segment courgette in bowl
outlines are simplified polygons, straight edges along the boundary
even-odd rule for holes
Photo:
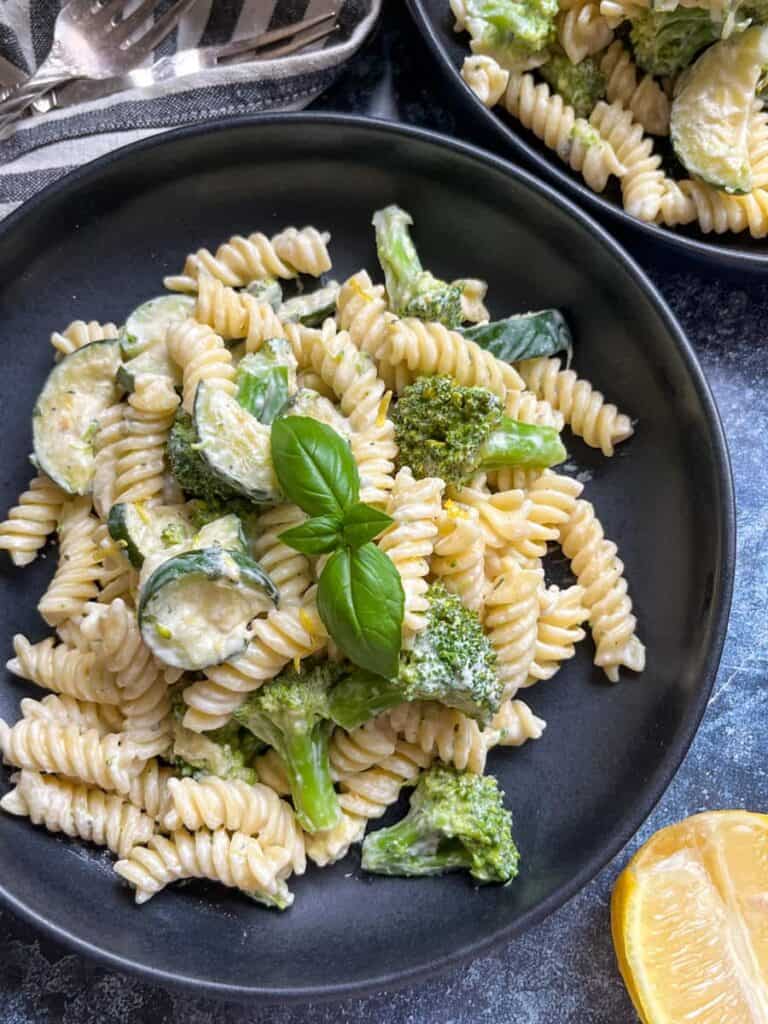
[[[213,475],[230,491],[258,503],[274,503],[280,500],[280,493],[271,460],[270,428],[260,422],[240,405],[238,401],[223,390],[205,382],[201,382],[196,393],[193,416],[196,438],[196,449]]]
[[[128,361],[143,352],[154,343],[164,341],[166,332],[170,323],[193,316],[196,299],[191,296],[175,294],[160,296],[144,302],[129,315],[122,330],[121,343],[124,356]]]
[[[119,503],[112,506],[108,518],[108,527],[111,538],[122,546],[131,564],[136,568],[141,568],[146,558],[164,551],[171,553],[170,549],[192,542],[195,532],[184,506],[146,506],[143,502],[131,503]]]
[[[35,405],[33,416],[33,437],[36,466],[70,495],[85,495],[91,490],[95,461],[93,441],[99,425],[99,417],[118,400],[119,392],[116,377],[120,362],[120,348],[117,339],[94,342],[79,349],[62,359],[50,373]]]
[[[278,590],[268,574],[255,562],[240,551],[223,549],[217,545],[204,549],[189,551],[168,559],[158,566],[141,589],[138,618],[143,639],[156,656],[166,664],[190,671],[200,670],[227,660],[244,649],[248,638],[248,626],[252,619],[277,604]]]

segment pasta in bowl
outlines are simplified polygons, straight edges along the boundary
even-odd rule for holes
[[[766,233],[764,148],[766,132],[762,90],[763,47],[768,45],[762,8],[743,4],[727,7],[702,3],[667,5],[663,10],[639,4],[548,2],[494,4],[479,0],[412,0],[411,7],[433,49],[465,86],[460,95],[473,97],[475,113],[529,158],[601,211],[616,213],[656,236],[697,254],[718,256],[722,262],[760,265]],[[717,172],[723,153],[730,153],[734,171],[724,177]],[[737,166],[748,172],[739,178]]]
[[[694,365],[673,323],[608,239],[514,171],[408,131],[334,119],[283,118],[220,128],[201,150],[196,133],[151,141],[67,183],[60,216],[44,210],[45,239],[32,230],[33,206],[8,226],[0,249],[7,334],[30,343],[0,346],[1,380],[19,380],[0,403],[13,471],[2,485],[3,510],[15,507],[18,490],[45,495],[31,538],[62,522],[58,551],[27,539],[26,567],[0,558],[0,588],[11,669],[0,692],[10,766],[2,774],[8,812],[1,815],[4,900],[61,938],[112,963],[230,995],[284,997],[391,984],[523,928],[582,883],[635,826],[680,757],[707,689],[724,600],[717,433]],[[287,225],[315,224],[332,266],[318,278],[237,281],[194,272],[203,245],[215,260],[226,239],[279,238]],[[404,829],[436,822],[435,809],[473,796],[482,802],[491,829],[467,844],[442,844],[440,864],[416,862],[393,845]],[[398,204],[414,212],[411,234],[424,275],[402,309],[376,256],[372,214]],[[593,553],[617,611],[603,625],[640,623],[602,645],[625,661],[595,665],[583,574]],[[478,414],[447,450],[424,442],[446,397]],[[88,432],[88,444],[58,444],[28,416],[37,403],[47,417],[62,389],[75,402],[57,429]],[[288,189],[311,139],[312,160],[328,172],[283,197],[268,190],[276,174]],[[477,668],[454,686],[442,666],[461,635],[463,657]],[[86,324],[67,332],[72,351],[57,360],[46,336],[75,317]],[[298,767],[327,741],[322,771],[297,791]],[[79,417],[81,379],[99,408],[97,432]],[[311,727],[296,736],[291,708],[298,694],[311,702]],[[306,450],[336,468],[307,488]],[[27,487],[30,440],[47,481]],[[361,577],[373,601],[336,602]],[[49,302],[7,303],[44,283]],[[620,550],[601,543],[587,500]],[[122,243],[91,258],[106,229]],[[434,878],[398,876],[437,867],[454,871]],[[186,180],[176,174],[193,152],[200,163]],[[165,277],[186,279],[183,289],[159,294]],[[454,171],[443,184],[432,177],[436,159]],[[553,536],[576,506],[571,538]],[[231,492],[200,495],[212,475]],[[346,201],[329,212],[328,189],[341,188]],[[639,668],[635,634],[648,648],[646,669]],[[507,345],[506,358],[490,349],[491,333]],[[453,245],[457,223],[464,225],[466,246]],[[144,259],[152,224],[155,259]],[[324,506],[303,509],[309,490]],[[352,609],[370,628],[354,629]]]

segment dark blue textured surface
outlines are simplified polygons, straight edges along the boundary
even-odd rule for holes
[[[764,558],[768,531],[768,474],[764,471],[765,429],[768,422],[768,347],[764,325],[768,320],[768,291],[761,279],[726,279],[681,266],[658,252],[638,252],[636,239],[625,239],[656,281],[694,344],[719,402],[731,451],[737,495],[739,540],[736,585],[730,629],[716,687],[699,735],[665,798],[630,847],[573,901],[520,940],[472,964],[407,990],[334,1005],[281,1008],[230,1007],[165,991],[96,967],[38,936],[26,925],[0,913],[0,1021],[4,1024],[109,1024],[163,1022],[170,1024],[213,1024],[223,1021],[262,1024],[326,1024],[362,1020],[369,1024],[629,1024],[636,1021],[614,966],[608,922],[608,900],[614,877],[640,842],[665,824],[708,807],[766,807],[765,731],[768,720],[762,686],[768,664],[768,559]],[[447,87],[435,70],[398,0],[388,0],[383,28],[317,108],[365,112],[403,120],[482,142],[469,124],[457,124]]]

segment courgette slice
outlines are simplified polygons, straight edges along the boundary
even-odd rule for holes
[[[502,360],[511,363],[521,360],[544,356],[550,356],[562,351],[566,352],[570,363],[573,345],[570,330],[561,312],[555,308],[515,315],[500,320],[459,329],[459,333]]]
[[[185,508],[181,506],[152,506],[148,508],[142,503],[119,503],[112,506],[108,518],[108,528],[111,537],[124,547],[126,555],[135,568],[141,568],[146,558],[161,552],[167,552],[170,558],[171,550],[192,542],[195,532]]]
[[[202,549],[217,546],[227,550],[237,550],[245,554],[248,550],[246,538],[240,518],[234,514],[228,514],[203,525],[190,541],[190,549]]]
[[[752,171],[749,158],[749,126],[757,86],[764,67],[768,62],[768,28],[754,27],[719,42],[708,48],[682,77],[671,107],[670,136],[675,153],[688,172],[715,187],[733,194],[744,194],[752,191]]]
[[[283,291],[280,282],[274,278],[263,278],[249,283],[244,291],[253,296],[257,301],[267,303],[276,311],[280,308],[283,298]]]
[[[129,360],[143,352],[153,343],[164,341],[166,332],[170,323],[193,316],[196,299],[192,296],[174,294],[160,296],[143,303],[128,316],[122,332],[121,343],[125,359]]]
[[[280,494],[271,459],[270,428],[261,423],[226,392],[205,382],[201,382],[196,393],[193,418],[197,441],[196,448],[211,472],[225,487],[257,503],[274,503],[280,500]]]
[[[186,552],[163,562],[153,573],[142,588],[138,612],[138,619],[143,639],[156,656],[165,664],[191,671],[200,670],[227,660],[244,649],[248,639],[248,626],[253,618],[277,604],[278,590],[268,574],[255,562],[241,552],[214,547]]]
[[[296,377],[297,363],[288,341],[284,339],[272,339],[265,342],[258,352],[244,356],[238,365],[235,382],[237,387],[237,402],[263,424],[271,424],[289,398],[296,390]]]
[[[117,379],[121,387],[128,392],[134,392],[136,384],[136,377],[142,374],[154,374],[169,377],[177,390],[181,390],[182,384],[182,370],[170,357],[164,340],[151,343],[152,344],[137,356],[122,363],[118,370]]]
[[[332,281],[324,286],[309,293],[292,298],[283,303],[278,310],[278,314],[281,320],[289,322],[297,322],[308,327],[318,327],[329,317],[333,316],[336,311],[336,304],[340,289],[339,282]]]
[[[351,439],[352,431],[349,421],[331,401],[310,388],[300,388],[281,411],[280,418],[291,416],[299,416],[312,418],[329,426],[347,440]]]
[[[120,362],[120,348],[117,339],[90,343],[65,357],[51,371],[37,400],[33,415],[33,432],[34,454],[37,466],[70,495],[84,495],[91,491],[95,460],[93,443],[100,417],[120,397],[116,377]]]

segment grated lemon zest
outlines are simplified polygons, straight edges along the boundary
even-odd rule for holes
[[[382,427],[386,422],[386,418],[392,397],[392,391],[387,391],[380,401],[376,421],[376,427]]]

